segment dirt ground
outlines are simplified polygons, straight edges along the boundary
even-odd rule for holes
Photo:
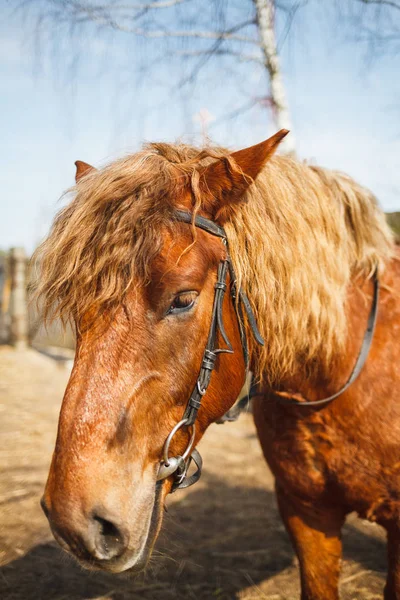
[[[205,465],[202,480],[194,487],[170,496],[162,534],[152,561],[145,574],[133,579],[84,571],[60,550],[53,541],[39,504],[53,447],[60,401],[69,373],[69,367],[31,350],[18,352],[6,347],[0,347],[0,596],[3,600],[204,600],[259,600],[293,600],[299,597],[298,569],[291,546],[278,514],[273,491],[273,479],[262,458],[251,417],[243,414],[238,423],[212,426],[200,446]],[[379,527],[350,518],[344,531],[344,556],[341,583],[341,599],[346,600],[371,600],[382,598],[386,564],[384,537]]]

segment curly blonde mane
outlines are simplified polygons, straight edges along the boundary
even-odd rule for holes
[[[243,203],[234,208],[225,224],[232,258],[239,281],[250,297],[266,346],[251,348],[258,377],[275,384],[318,359],[318,365],[327,365],[334,354],[342,348],[345,340],[346,322],[344,306],[349,283],[357,277],[368,277],[377,266],[381,273],[393,250],[392,234],[372,194],[344,174],[306,165],[284,157],[273,157],[246,192]],[[36,293],[43,307],[45,319],[60,317],[64,323],[69,319],[77,321],[89,310],[97,314],[118,307],[131,285],[145,284],[149,276],[149,265],[161,248],[165,227],[175,227],[172,215],[174,204],[185,186],[191,181],[197,209],[201,207],[198,182],[199,167],[227,154],[226,150],[219,148],[201,150],[185,145],[150,144],[141,151],[85,176],[72,191],[74,198],[57,216],[49,236],[35,252],[39,273]]]

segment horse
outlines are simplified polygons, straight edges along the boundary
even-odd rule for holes
[[[222,419],[235,403],[249,368],[254,376],[254,420],[263,453],[275,477],[279,510],[300,562],[301,600],[337,600],[341,553],[341,527],[351,511],[386,528],[388,541],[388,572],[384,599],[400,600],[400,413],[399,390],[400,272],[399,249],[373,194],[346,175],[275,154],[287,130],[282,130],[262,143],[234,152],[218,147],[197,148],[182,144],[153,143],[98,170],[79,160],[71,201],[58,213],[49,235],[34,255],[39,271],[36,293],[46,321],[56,318],[75,325],[77,340],[76,356],[60,412],[57,439],[42,503],[56,540],[85,567],[113,572],[138,572],[145,567],[161,527],[164,501],[169,493],[196,481],[202,466],[196,447],[209,425]],[[194,476],[187,473],[192,458],[198,468]]]

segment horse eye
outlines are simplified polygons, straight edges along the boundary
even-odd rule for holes
[[[197,294],[193,292],[186,292],[175,296],[174,300],[168,310],[167,314],[176,314],[190,310],[194,305]]]

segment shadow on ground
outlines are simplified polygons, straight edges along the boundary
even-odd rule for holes
[[[105,600],[153,600],[214,599],[225,600],[237,598],[295,598],[298,592],[292,548],[279,518],[273,493],[259,487],[232,486],[209,475],[205,480],[206,486],[195,489],[189,494],[176,499],[165,516],[163,531],[147,573],[135,579],[101,573],[91,573],[84,571],[52,543],[37,545],[22,557],[0,568],[0,597],[4,600],[82,600],[98,598]],[[371,571],[385,570],[385,551],[383,542],[347,525],[345,557],[360,564],[361,568]],[[292,583],[286,594],[273,595],[245,596],[244,589],[257,585],[286,570]]]

